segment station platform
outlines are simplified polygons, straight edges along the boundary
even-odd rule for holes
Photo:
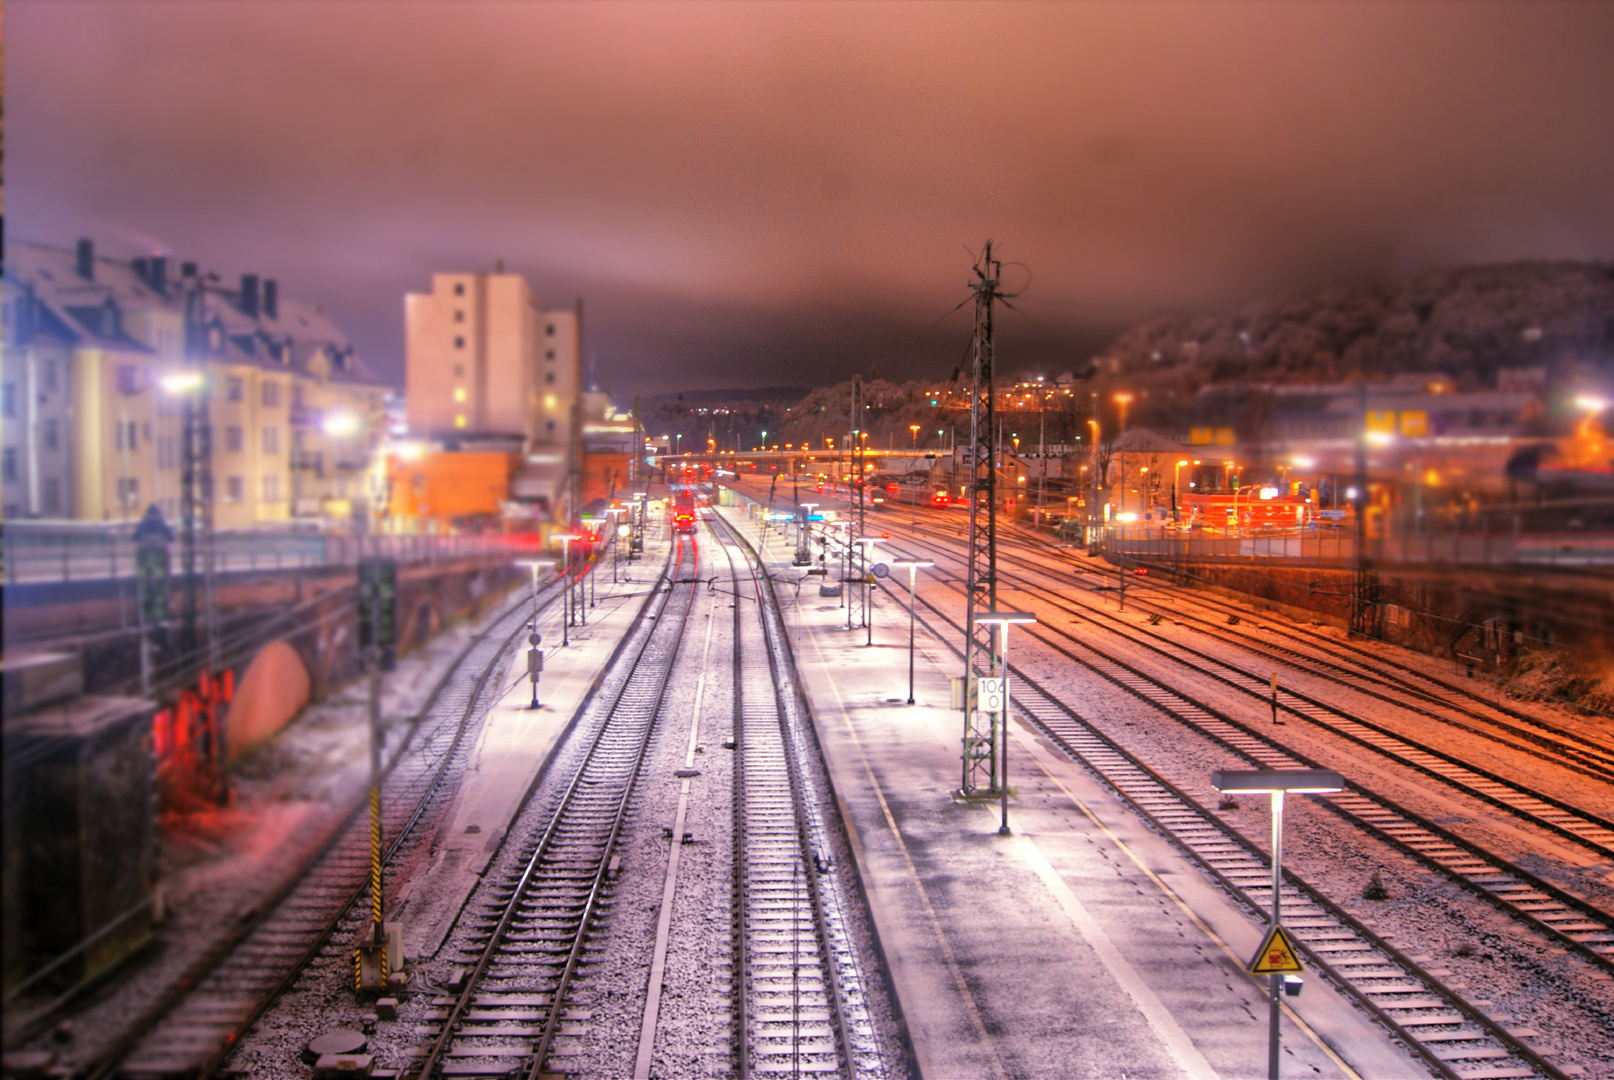
[[[1258,947],[1265,926],[1233,902],[1094,777],[1017,718],[1010,733],[1011,835],[999,836],[999,807],[959,801],[961,715],[949,707],[950,676],[960,673],[953,653],[921,630],[916,641],[915,705],[908,705],[908,612],[877,598],[870,647],[863,627],[849,631],[839,599],[819,597],[817,581],[790,564],[791,547],[774,528],[760,548],[771,572],[917,1067],[928,1080],[992,1077],[1254,1077],[1267,1075],[1267,984],[1245,973],[1244,962]],[[1282,1076],[1291,1077],[1416,1077],[1428,1072],[1354,1005],[1313,975],[1299,998],[1286,1000],[1282,1024]],[[717,509],[756,544],[762,525],[739,506]]]

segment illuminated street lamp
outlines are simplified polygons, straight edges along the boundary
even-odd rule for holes
[[[348,410],[334,410],[325,416],[322,422],[322,429],[325,434],[338,438],[347,436],[357,433],[360,428],[360,419],[356,414]]]
[[[910,599],[910,636],[909,659],[909,686],[906,704],[915,704],[914,687],[915,619],[915,604],[916,574],[919,569],[935,566],[934,561],[915,559],[897,559],[892,561],[895,566],[909,569]]]
[[[538,685],[542,664],[542,655],[538,647],[541,640],[538,630],[538,595],[539,575],[541,570],[553,568],[554,559],[540,559],[538,560],[517,560],[515,565],[529,568],[531,572],[531,602],[532,606],[531,629],[528,639],[529,643],[528,668],[531,681],[531,709],[535,710],[540,707],[538,696]]]
[[[551,539],[560,541],[563,546],[563,574],[566,578],[563,611],[563,646],[569,645],[569,627],[571,623],[574,604],[572,593],[572,583],[569,571],[569,543],[582,539],[579,535],[573,534],[552,535]]]
[[[910,424],[909,428],[911,435],[911,449],[916,450],[917,446],[917,435],[920,429],[920,424]]]
[[[1281,886],[1282,828],[1285,793],[1316,794],[1337,792],[1343,789],[1343,779],[1337,771],[1323,769],[1263,769],[1259,770],[1214,770],[1211,779],[1212,786],[1222,793],[1270,794],[1271,800],[1272,839],[1271,844],[1272,893],[1270,923],[1267,938],[1255,959],[1260,962],[1274,939],[1283,939],[1280,916]],[[1270,974],[1270,1006],[1268,1052],[1268,1080],[1279,1080],[1279,1041],[1280,989],[1285,989],[1286,977],[1280,973]],[[1300,982],[1297,977],[1289,990],[1290,995],[1299,994]]]
[[[872,614],[870,607],[872,598],[870,580],[869,559],[873,546],[887,541],[885,537],[858,537],[853,541],[863,546],[860,564],[865,570],[860,586],[864,591],[863,616],[867,631],[866,646],[872,646]],[[848,626],[850,630],[850,607],[848,607],[849,617]]]
[[[177,396],[196,392],[202,389],[204,385],[204,375],[198,371],[183,371],[164,376],[159,381],[159,386],[166,393]]]
[[[1188,460],[1180,460],[1175,463],[1173,477],[1172,495],[1173,503],[1173,516],[1175,521],[1180,523],[1181,519],[1179,498],[1178,494],[1179,474],[1180,468],[1189,464]]]
[[[977,679],[977,709],[995,693],[1001,708],[1000,735],[1001,753],[999,773],[1000,779],[1001,819],[999,833],[1006,836],[1010,831],[1007,819],[1009,792],[1007,765],[1008,761],[1008,729],[1010,710],[1009,670],[1007,656],[1009,626],[1016,624],[1035,624],[1038,618],[1032,613],[1006,611],[990,611],[974,615],[973,622],[977,625],[988,625],[1001,630],[1000,646],[993,651],[994,685],[989,685],[987,679]]]
[[[631,534],[631,529],[626,525],[617,525],[618,516],[627,513],[626,507],[608,507],[606,511],[611,517],[611,522],[614,527],[612,531],[613,579],[613,584],[618,584],[619,540]]]
[[[1119,424],[1120,434],[1124,434],[1126,430],[1128,408],[1134,397],[1133,393],[1124,391],[1114,394],[1114,400],[1119,407]]]

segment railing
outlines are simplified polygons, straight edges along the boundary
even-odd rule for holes
[[[392,557],[404,564],[439,563],[469,559],[506,560],[537,551],[537,535],[378,535],[356,536],[305,530],[276,529],[266,530],[218,531],[213,538],[213,566],[216,573],[355,565],[362,556]],[[46,525],[7,523],[0,532],[3,579],[7,585],[115,579],[134,575],[136,547],[131,537],[133,526],[79,526],[57,523]],[[171,546],[171,571],[178,572],[180,545],[177,539]]]
[[[1352,528],[1329,525],[1318,527],[1183,532],[1166,526],[1119,526],[1106,529],[1099,546],[1108,553],[1156,562],[1231,562],[1266,563],[1279,560],[1314,565],[1353,565],[1356,559],[1356,541]],[[1614,568],[1614,536],[1607,533],[1546,533],[1433,532],[1368,539],[1366,554],[1374,563],[1417,563],[1480,566],[1545,566]]]

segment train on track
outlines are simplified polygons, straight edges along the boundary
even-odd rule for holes
[[[693,535],[696,531],[695,495],[692,488],[683,487],[675,490],[672,517],[674,534]]]

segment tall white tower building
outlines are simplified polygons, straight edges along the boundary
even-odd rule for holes
[[[573,311],[542,311],[528,281],[520,274],[498,272],[490,274],[433,274],[431,293],[406,295],[407,420],[411,431],[429,438],[478,441],[509,440],[525,450],[537,446],[569,447],[574,406],[580,388],[579,323]]]

